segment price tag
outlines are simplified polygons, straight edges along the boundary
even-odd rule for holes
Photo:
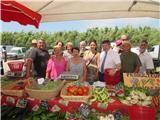
[[[23,99],[19,99],[17,102],[16,107],[25,108],[27,105],[28,101],[26,99],[22,98]]]
[[[37,78],[38,84],[43,84],[45,80],[44,78],[39,78],[38,80]]]
[[[48,110],[49,110],[49,105],[47,101],[41,101],[40,107],[43,109]]]
[[[83,116],[88,117],[88,116],[90,112],[89,105],[85,104],[81,104],[81,105],[78,110],[79,110],[79,111]]]

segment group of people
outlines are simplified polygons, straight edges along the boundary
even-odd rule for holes
[[[153,62],[152,58],[147,51],[148,42],[146,40],[142,40],[140,43],[139,50],[139,54],[133,53],[131,50],[132,45],[125,35],[121,35],[121,42],[118,42],[117,47],[119,48],[117,52],[111,47],[110,42],[111,41],[107,40],[102,41],[102,45],[101,46],[102,48],[101,52],[97,52],[97,44],[96,40],[91,40],[89,44],[89,49],[86,49],[86,43],[85,41],[81,41],[79,47],[74,47],[74,45],[70,42],[66,43],[66,47],[63,43],[62,41],[58,41],[55,46],[54,46],[52,55],[49,55],[48,51],[45,48],[45,42],[43,39],[35,40],[32,41],[32,45],[31,49],[28,50],[26,54],[26,63],[33,63],[28,65],[28,69],[27,76],[31,73],[36,77],[39,78],[43,77],[44,78],[53,80],[58,78],[59,75],[65,72],[67,72],[81,76],[80,77],[80,81],[88,81],[89,83],[93,83],[93,82],[98,80],[104,82],[104,80],[107,84],[111,84],[114,85],[118,83],[123,80],[123,73],[150,73],[154,68]],[[31,72],[30,71],[31,69],[33,71]]]

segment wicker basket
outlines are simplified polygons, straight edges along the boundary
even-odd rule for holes
[[[4,86],[2,86],[1,92],[6,95],[16,96],[20,97],[24,95],[24,90],[12,90],[13,87],[16,86],[17,83],[21,81],[17,81],[15,82],[14,82]]]
[[[67,94],[67,87],[68,87],[75,84],[75,82],[71,82],[73,83],[67,83],[63,88],[61,91],[60,97],[61,96],[64,100],[68,101],[77,102],[88,102],[88,100],[90,97],[90,90],[89,93],[87,96],[69,96],[65,95]]]
[[[31,89],[28,87],[25,88],[25,90],[29,95],[31,98],[35,98],[41,100],[49,100],[55,98],[59,93],[64,85],[65,81],[62,81],[58,87],[56,88],[58,89],[50,90],[39,90]]]

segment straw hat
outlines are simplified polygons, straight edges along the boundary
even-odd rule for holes
[[[32,44],[37,44],[37,40],[35,39],[33,39],[32,42]]]

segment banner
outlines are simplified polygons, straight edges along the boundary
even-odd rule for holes
[[[135,87],[150,88],[160,88],[160,74],[148,74],[132,73],[123,73],[124,81],[124,85],[128,86],[129,87]]]

